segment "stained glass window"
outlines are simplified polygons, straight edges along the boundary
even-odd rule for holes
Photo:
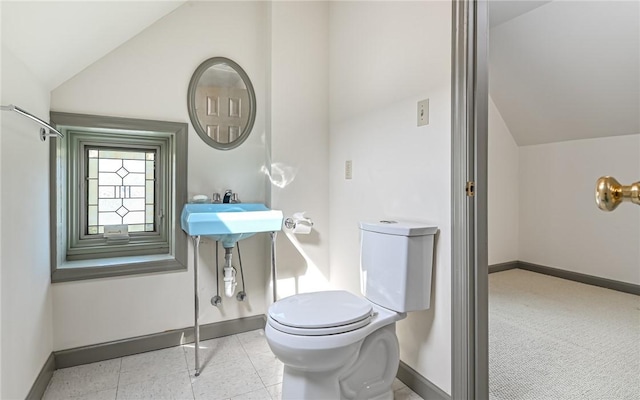
[[[104,233],[104,225],[128,225],[128,232],[154,232],[156,228],[154,219],[155,209],[155,180],[156,176],[155,165],[157,156],[155,150],[137,150],[97,147],[87,147],[87,168],[86,172],[87,188],[87,235],[98,235]]]

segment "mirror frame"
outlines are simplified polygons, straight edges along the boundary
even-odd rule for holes
[[[248,137],[254,125],[256,114],[256,100],[254,88],[246,72],[236,62],[224,57],[213,57],[206,60],[199,65],[195,71],[189,83],[187,97],[188,112],[192,125],[202,140],[210,146],[220,150],[230,150],[235,148],[242,144]],[[249,114],[247,123],[240,134],[237,139],[229,143],[219,143],[208,136],[197,116],[195,104],[195,95],[197,86],[202,76],[211,66],[222,63],[227,64],[239,74],[246,86],[249,98]]]

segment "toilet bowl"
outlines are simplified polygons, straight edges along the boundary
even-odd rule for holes
[[[266,339],[274,354],[284,365],[282,400],[332,400],[342,399],[393,400],[393,393],[391,387],[399,366],[399,346],[395,331],[396,322],[406,317],[406,311],[429,309],[431,284],[434,238],[438,228],[421,223],[409,222],[382,221],[371,223],[361,223],[361,282],[363,297],[341,290],[298,294],[279,300],[269,307],[265,332]]]
[[[399,313],[374,304],[363,298],[344,291],[328,291],[297,295],[283,299],[269,309],[265,335],[273,352],[284,364],[282,399],[393,399],[391,385],[397,372],[399,357],[398,342],[395,333],[395,322],[405,317],[407,313]]]

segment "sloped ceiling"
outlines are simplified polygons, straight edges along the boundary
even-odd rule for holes
[[[490,4],[490,94],[519,146],[579,139],[640,133],[640,3],[635,1],[513,1],[493,0]],[[23,62],[48,88],[52,90],[184,3],[184,0],[164,1],[0,1],[2,44]]]
[[[184,0],[175,1],[4,1],[0,2],[1,12],[1,30],[2,44],[24,63],[42,82],[48,89],[52,90],[79,72],[139,33],[153,23],[183,4]]]
[[[519,146],[563,141],[640,133],[640,3],[636,1],[553,1],[533,8],[516,17],[494,25],[490,32],[490,94]],[[505,6],[512,2],[497,1],[489,11]]]
[[[550,2],[552,0],[538,1],[530,1],[526,0],[512,1],[490,0],[489,3],[489,18],[490,28],[492,28],[543,5]]]

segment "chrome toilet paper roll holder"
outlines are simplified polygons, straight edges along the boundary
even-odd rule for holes
[[[300,213],[296,213],[291,217],[289,217],[284,220],[284,224],[285,228],[292,230],[296,228],[298,224],[307,226],[312,227],[314,225],[312,220],[304,216],[304,212]]]

